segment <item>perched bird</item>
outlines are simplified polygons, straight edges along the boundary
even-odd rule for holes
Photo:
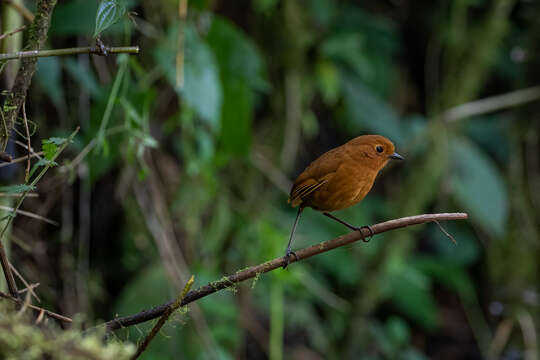
[[[361,231],[362,227],[356,227],[341,220],[329,213],[330,212],[347,208],[361,201],[370,190],[379,171],[392,159],[405,160],[402,156],[395,152],[394,144],[385,137],[377,135],[364,135],[355,138],[346,143],[323,154],[309,165],[298,177],[292,187],[288,201],[294,207],[299,207],[297,215],[291,233],[285,256],[289,259],[292,253],[291,246],[295,231],[300,215],[305,207],[310,207],[337,221],[353,230]],[[367,227],[373,235],[371,228]]]

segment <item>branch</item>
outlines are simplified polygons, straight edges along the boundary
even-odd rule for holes
[[[22,4],[17,3],[12,0],[2,0],[12,6],[16,11],[20,13],[20,15],[24,17],[26,21],[31,22],[29,23],[33,22],[35,17],[33,13],[29,10]]]
[[[142,343],[139,346],[136,353],[132,357],[133,360],[137,359],[145,350],[150,342],[160,330],[172,313],[178,309],[182,303],[182,301],[192,286],[194,281],[194,277],[193,274],[184,287],[182,292],[170,307],[168,307]]]
[[[519,90],[474,101],[469,102],[458,106],[453,107],[445,111],[442,115],[443,119],[447,121],[455,121],[471,117],[506,109],[539,100],[540,98],[540,86],[535,86]]]
[[[264,263],[253,266],[217,281],[210,283],[188,293],[182,301],[181,306],[184,306],[199,299],[248,279],[253,278],[267,272],[280,268],[287,263],[286,257],[279,257]],[[404,227],[437,221],[450,220],[460,220],[469,218],[466,213],[441,213],[439,214],[426,214],[400,218],[373,225],[371,227],[373,234],[377,234]],[[363,239],[371,236],[368,229],[362,228],[362,234],[357,231],[300,250],[296,252],[296,258],[292,257],[290,263],[302,260]],[[145,310],[133,315],[111,320],[104,324],[108,332],[140,323],[159,317],[173,304],[173,301],[167,303],[148,310]]]
[[[63,322],[70,323],[72,322],[72,319],[37,306],[30,304],[26,305],[32,309],[36,311],[38,311],[58,320]],[[8,299],[22,306],[24,303],[24,301],[20,299],[17,299],[9,295],[2,292],[0,292],[0,297]]]
[[[1,145],[0,150],[4,151],[7,145],[9,135],[12,130],[21,107],[25,100],[27,91],[31,83],[31,80],[36,69],[37,58],[33,58],[23,59],[12,89],[4,104],[2,111],[5,112],[3,118],[4,123],[2,127],[5,131],[1,137]],[[56,0],[38,0],[36,14],[29,30],[29,38],[27,48],[34,50],[38,50],[42,48],[47,38],[47,35],[50,24],[51,15],[56,4]]]
[[[139,53],[139,46],[117,47],[104,47],[102,48],[94,46],[90,47],[65,48],[63,49],[39,50],[23,51],[12,53],[0,54],[0,61],[29,58],[72,55],[83,54],[91,54],[102,55],[112,53],[112,54],[125,53],[135,54]]]

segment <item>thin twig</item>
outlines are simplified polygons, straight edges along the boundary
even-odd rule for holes
[[[442,232],[450,239],[451,239],[454,244],[457,244],[457,242],[453,236],[443,228],[439,221],[435,220],[434,223],[436,223],[441,231]]]
[[[37,306],[30,304],[29,303],[28,307],[36,311],[43,312],[48,316],[64,322],[71,323],[72,319],[68,317],[58,314]],[[23,301],[20,300],[13,297],[8,294],[4,293],[0,291],[0,297],[2,297],[10,300],[18,304],[22,305]]]
[[[540,100],[540,86],[536,86],[490,97],[470,102],[457,106],[451,108],[445,111],[442,115],[443,119],[450,122],[497,111],[521,105],[532,101]]]
[[[160,330],[172,313],[177,310],[180,306],[184,298],[188,292],[191,288],[194,282],[194,278],[193,274],[184,287],[182,292],[177,298],[172,305],[165,310],[163,314],[158,321],[154,326],[151,331],[146,337],[144,341],[139,346],[136,353],[132,356],[132,360],[137,359],[145,350],[150,342]]]
[[[56,56],[61,56],[83,54],[91,54],[102,55],[103,53],[101,48],[93,46],[91,47],[85,47],[69,48],[45,50],[37,50],[23,51],[12,53],[0,54],[0,61],[27,58],[34,58]],[[139,54],[139,46],[129,46],[127,47],[104,47],[107,54],[117,54],[122,53]]]
[[[35,219],[43,221],[47,223],[55,226],[59,226],[59,223],[55,221],[37,214],[30,212],[18,209],[17,210],[11,207],[0,205],[0,210],[6,210],[4,211],[14,212],[21,215]]]
[[[26,150],[30,150],[32,156],[37,156],[39,160],[42,157],[38,154],[36,154],[35,150],[31,147],[29,148],[26,143],[25,145],[22,141],[17,140],[16,139],[15,144],[20,146],[24,148]]]
[[[0,262],[5,275],[11,296],[18,300],[19,298],[17,287],[10,268],[8,259],[3,244],[4,235],[11,224],[16,215],[16,212],[20,207],[26,196],[45,174],[52,165],[56,159],[71,142],[81,127],[77,127],[73,133],[67,138],[65,143],[61,145],[55,154],[39,173],[32,181],[29,185],[28,190],[26,190],[18,200],[14,208],[15,212],[10,216],[8,218],[0,234]]]
[[[26,25],[24,25],[14,30],[5,33],[0,35],[0,40],[1,40],[7,37],[15,34],[19,32],[24,30],[26,27]]]
[[[27,160],[27,156],[23,156],[12,160],[11,162],[7,163],[0,163],[0,168],[22,162]],[[38,157],[44,154],[42,153],[44,152],[40,152],[36,153],[32,153],[31,156],[32,157]]]
[[[26,117],[25,103],[23,103],[22,108],[24,123],[26,132],[27,142],[27,166],[25,172],[25,182],[29,181],[30,174],[31,156],[31,149],[30,134],[28,124],[27,115]]]
[[[39,286],[39,283],[31,285],[27,282],[24,278],[10,262],[10,268],[21,281],[25,286],[25,288],[19,291],[19,295],[20,294],[28,290],[32,296],[34,296],[37,301],[41,303],[41,300],[33,290],[35,287]]]
[[[199,299],[248,279],[253,278],[267,272],[283,267],[285,264],[303,260],[308,258],[357,241],[373,235],[404,227],[437,221],[450,220],[461,220],[469,218],[466,213],[441,213],[439,214],[426,214],[407,217],[396,219],[373,225],[371,225],[372,235],[367,228],[362,228],[361,232],[355,231],[337,238],[330,240],[296,251],[296,256],[288,259],[284,257],[279,257],[264,263],[253,266],[217,281],[210,283],[188,293],[180,305],[184,306]],[[170,307],[173,302],[169,302],[148,310],[143,311],[133,315],[111,320],[104,324],[108,332],[113,331],[123,327],[127,327],[159,317]]]
[[[17,193],[0,193],[0,197],[21,197],[22,195],[23,194]],[[25,196],[30,197],[37,197],[40,195],[36,193],[30,193]]]

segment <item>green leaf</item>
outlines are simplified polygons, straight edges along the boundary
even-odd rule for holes
[[[253,115],[253,98],[252,93],[244,82],[234,78],[230,78],[224,85],[224,101],[221,114],[221,121],[220,144],[225,151],[236,155],[247,155],[251,144],[251,127]]]
[[[43,166],[50,165],[51,167],[59,165],[56,162],[49,160],[45,158],[43,158],[34,164],[29,174],[30,178],[33,175],[38,168]]]
[[[54,38],[57,36],[87,36],[91,33],[95,23],[95,16],[98,5],[97,1],[79,0],[73,0],[71,1],[62,1],[55,7],[52,18],[49,34],[49,38]]]
[[[52,160],[57,150],[57,145],[51,142],[49,142],[46,140],[42,140],[42,149],[44,153],[44,155],[47,160]]]
[[[184,82],[183,87],[176,85],[176,67],[175,63],[177,48],[177,27],[173,26],[167,40],[157,48],[154,54],[158,64],[170,83],[182,97],[182,101],[188,105],[214,130],[218,130],[223,96],[217,63],[212,52],[204,41],[198,35],[195,29],[189,25],[184,26],[185,61],[183,69],[184,73]]]
[[[429,280],[426,276],[410,265],[405,264],[401,264],[389,274],[388,282],[392,291],[392,295],[391,299],[393,304],[406,315],[414,320],[427,329],[433,329],[439,324],[439,316],[436,304],[431,293],[431,288]]]
[[[355,134],[361,133],[368,130],[374,133],[380,134],[389,138],[396,144],[403,144],[408,132],[402,125],[398,116],[393,108],[386,102],[380,98],[367,87],[360,82],[359,78],[351,74],[344,73],[341,80],[343,85],[345,105],[346,105],[345,124],[350,133]]]
[[[98,7],[97,12],[96,18],[95,29],[93,37],[95,37],[114,24],[123,17],[126,12],[126,8],[124,4],[117,0],[102,0]]]
[[[27,191],[31,191],[35,189],[35,187],[29,185],[23,184],[16,184],[18,185],[0,186],[0,192],[4,193],[13,194],[18,193],[22,193]]]
[[[489,158],[477,146],[463,138],[458,138],[451,142],[451,176],[449,181],[454,197],[471,215],[471,219],[483,227],[488,232],[499,236],[503,235],[508,215],[508,199],[505,184],[500,172]]]
[[[65,67],[70,77],[79,83],[81,87],[85,89],[88,93],[94,97],[98,97],[100,95],[100,91],[99,85],[94,73],[91,69],[85,68],[80,62],[75,60],[72,58],[67,58],[64,62]]]
[[[65,143],[68,140],[65,138],[55,137],[51,137],[46,140],[46,141],[50,143],[54,143],[55,145],[59,146]]]
[[[45,94],[49,97],[57,108],[65,108],[64,91],[62,83],[61,68],[61,63],[59,57],[38,58],[38,71],[36,73],[36,77],[41,87],[45,90]]]
[[[475,296],[475,290],[474,285],[469,276],[461,267],[453,263],[443,260],[438,257],[430,256],[418,256],[412,262],[413,266],[424,274],[439,282],[447,288],[457,293],[465,299],[470,300]]]
[[[227,79],[232,77],[241,79],[248,84],[250,88],[261,91],[265,91],[269,90],[269,85],[267,80],[266,69],[262,56],[259,50],[250,38],[238,27],[227,19],[215,16],[207,36],[207,41],[214,54],[219,66],[220,75],[222,79]]]

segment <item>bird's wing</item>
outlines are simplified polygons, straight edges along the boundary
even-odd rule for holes
[[[288,201],[294,208],[302,203],[302,199],[312,193],[320,187],[330,181],[341,164],[342,160],[337,149],[333,149],[312,162],[298,177],[295,182],[291,191]]]
[[[311,193],[321,186],[328,182],[328,179],[323,179],[320,181],[310,178],[305,181],[294,185],[288,200],[289,203],[292,203],[292,206],[295,207],[301,204],[303,198]]]

